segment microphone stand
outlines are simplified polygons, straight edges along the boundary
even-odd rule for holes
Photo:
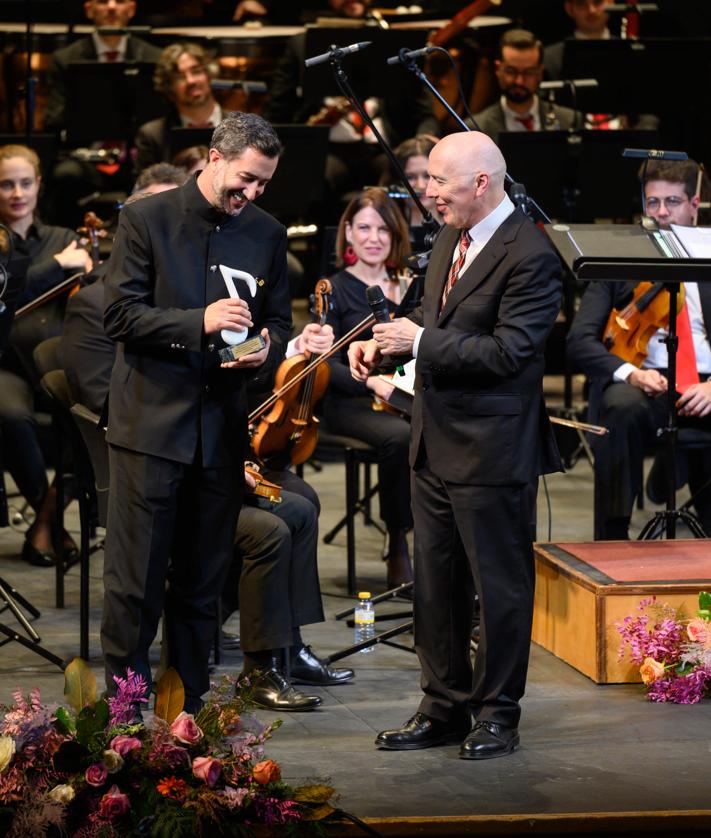
[[[382,136],[375,125],[373,120],[359,100],[352,87],[342,64],[343,56],[336,53],[333,46],[334,53],[329,60],[337,83],[341,91],[351,104],[363,121],[371,130],[381,148],[388,158],[394,170],[399,176],[404,187],[408,192],[423,217],[423,224],[428,230],[425,240],[428,246],[433,240],[440,226],[423,204],[412,187],[400,164],[389,145]]]

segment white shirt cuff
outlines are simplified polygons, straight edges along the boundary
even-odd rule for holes
[[[630,363],[624,363],[616,369],[613,375],[613,381],[626,382],[629,376],[633,371],[637,370],[637,367]]]
[[[419,327],[414,339],[413,342],[412,354],[414,358],[417,358],[418,350],[419,345],[422,334],[424,331],[424,327]]]

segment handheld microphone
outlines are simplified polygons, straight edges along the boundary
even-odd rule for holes
[[[627,148],[623,150],[623,157],[628,158],[633,158],[650,160],[660,160],[683,161],[688,160],[688,155],[686,152],[674,151],[669,151],[653,149],[641,149]]]
[[[306,68],[309,68],[324,63],[341,59],[348,55],[363,50],[372,44],[371,40],[352,44],[342,48],[334,45],[329,52],[306,59],[304,63]]]
[[[428,46],[417,50],[408,50],[403,47],[396,56],[389,57],[387,60],[387,65],[393,65],[415,59],[423,56],[435,50],[435,47]]]
[[[382,290],[379,286],[369,286],[366,290],[367,301],[373,315],[377,323],[385,323],[390,322],[390,316],[386,300]]]

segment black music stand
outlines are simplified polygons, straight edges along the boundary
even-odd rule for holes
[[[661,536],[665,531],[668,539],[676,539],[676,524],[678,520],[686,524],[694,537],[705,538],[706,534],[698,519],[684,507],[676,508],[676,446],[678,429],[676,399],[676,355],[678,344],[676,328],[678,286],[682,281],[707,282],[711,279],[711,259],[696,259],[685,256],[681,244],[672,250],[676,255],[668,256],[669,244],[663,247],[661,231],[648,232],[636,225],[577,225],[557,224],[546,226],[546,230],[554,246],[563,260],[580,280],[609,282],[622,280],[662,282],[669,295],[670,307],[668,335],[665,341],[668,353],[667,425],[659,433],[665,437],[667,458],[667,497],[665,510],[654,515],[641,531],[639,539],[651,539]]]
[[[154,62],[94,62],[84,61],[67,64],[67,107],[66,112],[67,140],[70,145],[94,142],[98,138],[108,138],[132,142],[138,127],[146,122],[165,115],[167,111],[166,99],[153,88]]]

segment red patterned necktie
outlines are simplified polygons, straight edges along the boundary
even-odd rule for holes
[[[699,376],[697,367],[688,307],[688,294],[682,308],[677,310],[677,329],[678,345],[676,363],[677,367],[676,388],[679,393],[684,393],[692,384],[699,383]]]
[[[115,62],[119,59],[120,53],[118,50],[109,50],[104,53],[105,58],[107,62]]]
[[[517,116],[516,119],[519,122],[524,126],[527,131],[534,131],[534,116],[530,114],[526,116]]]
[[[443,290],[441,305],[441,309],[443,309],[450,292],[458,279],[466,258],[467,251],[471,243],[471,238],[467,230],[463,230],[459,239],[457,256],[451,266],[446,283]]]

